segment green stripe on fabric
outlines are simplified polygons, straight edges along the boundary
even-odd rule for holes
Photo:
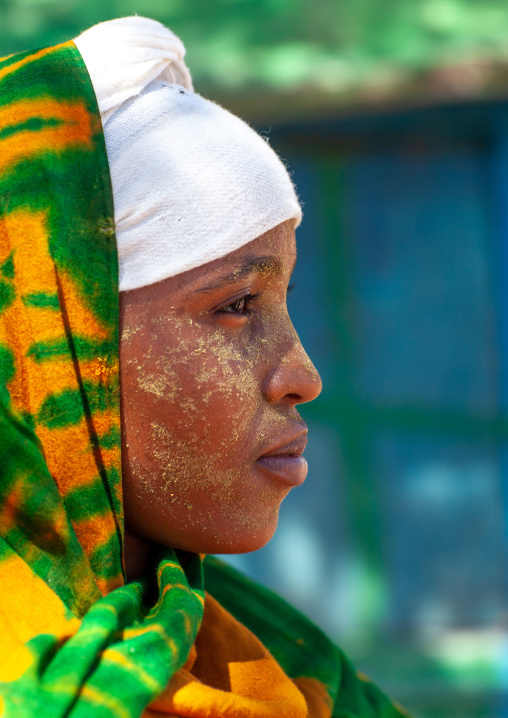
[[[43,403],[37,417],[38,422],[51,429],[60,428],[78,423],[85,414],[80,388],[64,390],[60,393],[49,396]],[[109,391],[102,383],[83,382],[83,387],[87,396],[91,413],[102,412],[111,407],[116,398],[111,396]]]
[[[5,278],[9,279],[13,279],[15,274],[14,269],[13,252],[12,250],[7,258],[0,266],[0,272]]]
[[[28,356],[33,356],[36,362],[41,362],[69,356],[69,346],[66,337],[35,343],[30,348],[28,352]],[[112,342],[108,341],[92,339],[84,337],[77,336],[73,338],[77,354],[82,361],[90,360],[94,359],[98,356],[107,356],[111,355]]]
[[[14,302],[16,295],[15,289],[11,282],[0,281],[0,314],[4,311]]]
[[[25,122],[13,125],[10,125],[0,130],[0,141],[19,132],[25,131],[36,132],[49,127],[53,127],[64,124],[61,119],[53,118],[45,119],[34,117]]]
[[[121,436],[119,428],[117,426],[113,426],[111,429],[100,437],[98,439],[100,446],[105,449],[110,449],[121,445]]]
[[[15,372],[15,361],[13,353],[10,348],[0,343],[0,383],[6,384],[9,383],[14,376]]]
[[[117,534],[113,531],[107,541],[96,549],[93,554],[89,557],[90,565],[95,575],[99,577],[108,577],[112,575],[114,570],[121,564],[121,560],[119,544]]]
[[[27,426],[32,432],[35,431],[35,418],[32,413],[31,413],[27,411],[21,413],[21,417],[24,422]]]
[[[44,401],[37,417],[38,422],[50,428],[58,428],[78,423],[84,415],[83,406],[79,389],[70,389],[64,391],[58,395],[52,395]]]
[[[57,310],[59,310],[59,301],[57,293],[52,294],[42,293],[34,293],[23,297],[23,303],[27,306],[31,306],[39,308],[47,308]]]
[[[121,492],[122,478],[119,469],[115,466],[111,466],[105,469],[108,481],[108,484],[111,488],[111,500],[115,516],[123,516],[122,491]]]
[[[72,517],[72,521],[80,521],[88,518],[92,515],[104,515],[110,510],[109,503],[105,494],[103,482],[101,478],[97,477],[91,484],[78,487],[67,494],[64,501],[68,514]]]

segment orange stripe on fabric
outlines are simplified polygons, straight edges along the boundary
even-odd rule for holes
[[[22,503],[24,495],[23,486],[23,475],[21,475],[16,483],[11,489],[9,494],[5,495],[1,506],[0,507],[0,524],[5,532],[10,530],[15,527],[18,521],[18,517],[19,507]]]
[[[99,438],[109,433],[114,428],[116,428],[118,436],[120,436],[120,421],[116,409],[108,409],[103,412],[96,412],[92,418],[94,427]],[[121,471],[121,449],[120,445],[116,445],[109,448],[100,447],[101,455],[104,466],[106,470],[114,467],[118,469],[119,475]],[[89,375],[87,371],[82,371],[82,378],[85,380],[91,378],[98,379],[93,372]]]
[[[64,498],[69,491],[81,487],[85,487],[92,484],[96,480],[97,474],[97,469],[90,445],[85,419],[83,417],[78,424],[60,428],[50,428],[40,425],[36,426],[36,432],[46,451],[46,460],[48,467],[58,486],[59,492]],[[71,456],[73,461],[68,461]]]
[[[96,426],[98,437],[102,436],[109,433],[113,428],[117,428],[119,425],[118,415],[115,408],[111,409],[107,409],[102,412],[98,412],[96,417],[94,415],[94,425]],[[83,362],[81,365],[82,370],[81,375],[84,380],[97,380],[97,377],[94,372],[83,371]]]
[[[117,575],[109,578],[96,577],[96,583],[99,590],[102,596],[105,596],[117,588],[119,588],[125,585],[125,581],[124,577],[122,573],[118,573]]]
[[[102,546],[109,542],[111,538],[116,532],[115,525],[112,514],[108,510],[107,514],[91,516],[81,521],[74,521],[73,526],[78,539],[88,555],[92,554]]]
[[[0,262],[5,261],[13,249],[17,254],[15,282],[18,290],[27,294],[38,293],[50,293],[56,290],[56,285],[53,262],[49,253],[46,211],[33,211],[26,209],[17,209],[0,217]]]
[[[22,123],[31,118],[52,119],[58,120],[62,123],[56,126],[44,127],[37,131],[22,129],[0,140],[0,174],[16,162],[47,152],[58,152],[72,145],[81,145],[90,146],[92,134],[92,118],[83,103],[58,102],[51,98],[39,98],[34,100],[25,100],[0,107],[0,127],[10,127]]]
[[[62,293],[65,299],[65,304],[69,320],[73,334],[77,336],[89,336],[99,340],[109,338],[109,331],[103,326],[99,322],[80,297],[78,289],[70,277],[62,272],[60,279]]]
[[[0,70],[0,81],[2,80],[10,74],[33,62],[35,62],[50,54],[57,52],[64,48],[73,46],[75,44],[71,41],[67,41],[67,42],[54,46],[42,49],[34,53],[7,67]],[[7,56],[7,58],[0,58],[2,59],[6,59],[11,56]]]
[[[101,449],[101,455],[105,469],[107,470],[113,467],[121,467],[121,451],[120,446],[109,449]],[[94,424],[97,429],[98,422],[94,420]]]
[[[106,358],[98,356],[97,358],[80,362],[82,380],[88,380],[92,382],[100,382],[107,384],[111,377],[116,377],[118,374],[118,362],[116,361],[109,366],[105,366]],[[101,339],[103,337],[90,335],[93,338]]]

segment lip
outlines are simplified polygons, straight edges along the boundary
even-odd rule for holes
[[[278,442],[269,447],[256,461],[258,465],[262,470],[283,483],[291,487],[300,485],[304,482],[307,475],[308,467],[306,459],[302,456],[307,444],[307,427],[289,437],[284,437]]]

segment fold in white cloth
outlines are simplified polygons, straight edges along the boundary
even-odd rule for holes
[[[284,165],[265,140],[244,122],[221,107],[193,92],[190,74],[183,61],[185,49],[180,40],[159,22],[139,17],[129,17],[102,23],[89,29],[75,40],[89,72],[96,94],[102,118],[113,189],[119,261],[119,282],[121,291],[148,285],[225,256],[286,220],[293,220],[296,228],[301,220],[301,210],[292,182]]]
[[[74,40],[83,58],[92,81],[100,110],[103,125],[107,124],[108,119],[122,103],[138,94],[153,80],[158,79],[169,84],[179,84],[192,91],[193,87],[190,73],[184,62],[185,48],[180,39],[166,27],[154,20],[137,16],[131,16],[100,23],[87,30]]]

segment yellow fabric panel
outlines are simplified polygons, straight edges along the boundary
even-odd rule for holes
[[[80,627],[80,620],[74,617],[68,618],[64,604],[40,577],[36,575],[18,555],[13,553],[12,557],[0,562],[0,584],[2,588],[0,596],[0,655],[2,659],[0,666],[0,681],[9,681],[17,679],[31,663],[30,652],[24,644],[39,634],[51,634],[62,640],[70,636]]]

